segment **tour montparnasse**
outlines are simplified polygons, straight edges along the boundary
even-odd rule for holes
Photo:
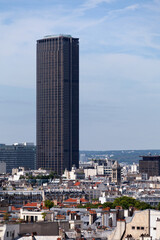
[[[70,170],[74,164],[78,169],[79,163],[79,39],[71,37],[70,35],[60,35],[54,36],[47,36],[37,41],[37,168],[52,170],[58,174],[62,174],[65,168],[66,169]]]

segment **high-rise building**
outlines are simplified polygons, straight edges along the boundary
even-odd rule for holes
[[[32,143],[13,143],[15,144],[11,145],[0,144],[0,161],[6,163],[6,169],[7,173],[11,173],[13,168],[23,167],[26,169],[35,169],[36,161],[36,148],[34,144]]]
[[[145,173],[149,176],[147,177],[154,176],[160,176],[160,156],[158,155],[148,155],[144,156],[140,156],[142,157],[142,160],[139,160],[139,172],[141,173]]]
[[[72,165],[79,166],[79,38],[73,38],[69,35],[61,35],[57,36],[48,36],[37,41],[37,168],[50,169],[61,175],[66,167],[69,171],[71,169]]]

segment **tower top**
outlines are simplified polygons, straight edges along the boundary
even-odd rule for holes
[[[72,36],[71,35],[63,34],[59,34],[57,35],[50,35],[44,36],[44,39],[53,38],[65,37],[66,38],[72,38]]]

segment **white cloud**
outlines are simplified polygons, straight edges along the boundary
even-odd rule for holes
[[[75,15],[83,16],[86,12],[92,9],[97,8],[100,4],[105,3],[109,4],[110,3],[114,2],[116,0],[86,0],[84,4],[81,5],[73,11]]]
[[[144,48],[156,49],[160,49],[160,43],[154,41],[154,38],[159,38],[160,33],[156,32],[151,19],[150,24],[144,26],[143,22],[138,24],[139,19],[142,20],[144,16],[137,16],[137,22],[134,16],[127,15],[128,11],[139,9],[139,4],[127,5],[123,8],[114,8],[101,16],[96,19],[92,16],[88,17],[87,13],[82,17],[74,12],[79,9],[77,6],[74,10],[70,5],[65,9],[61,6],[48,9],[47,6],[44,10],[39,9],[30,11],[23,9],[16,12],[5,12],[0,15],[0,28],[1,36],[0,40],[1,52],[0,64],[1,68],[1,75],[0,82],[1,84],[29,86],[34,88],[35,84],[35,66],[36,40],[44,36],[45,35],[57,33],[70,33],[73,35],[80,37],[80,48],[84,51],[93,52],[104,51],[112,53],[117,48],[117,52],[124,52],[131,51],[136,51],[135,55],[143,55],[147,50]],[[85,6],[87,6],[83,9],[97,8],[100,3],[104,2],[108,3],[113,1],[94,0],[90,1],[86,1],[83,5],[79,6],[81,10]],[[6,71],[6,70],[10,64],[10,72]],[[152,57],[152,52],[150,50],[148,54]],[[158,29],[159,24],[156,22],[157,26],[156,29]]]
[[[104,3],[109,3],[115,1],[113,0],[88,0],[85,2],[86,3],[82,5],[84,9],[88,10],[89,9],[97,7],[99,4]]]

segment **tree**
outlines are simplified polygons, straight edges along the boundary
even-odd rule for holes
[[[56,173],[52,171],[49,175],[49,179],[53,179],[55,177]]]
[[[5,213],[4,214],[3,219],[6,221],[10,220],[9,219],[10,214],[7,212]]]
[[[45,222],[45,218],[47,214],[48,213],[43,212],[44,213],[41,213],[43,219]]]
[[[135,207],[141,210],[150,209],[152,209],[152,206],[150,204],[143,202],[139,201],[139,204],[138,202],[137,204],[138,200],[136,203]],[[138,204],[138,206],[136,205]]]
[[[133,206],[134,208],[136,201],[137,200],[131,197],[123,196],[122,197],[116,198],[113,203],[114,208],[115,207],[118,206],[122,206],[123,209],[127,209],[131,206]]]
[[[160,210],[160,201],[157,206],[157,209]]]
[[[131,208],[131,206],[141,210],[150,209],[154,208],[149,204],[135,199],[131,197],[123,196],[119,198],[116,198],[113,203],[114,209],[116,206],[120,206],[124,209],[129,209],[130,206]]]
[[[20,175],[20,179],[24,179],[26,178],[22,175]]]
[[[111,209],[115,208],[113,206],[113,202],[106,202],[102,204],[103,208],[105,208],[110,207]]]
[[[45,207],[49,208],[50,211],[50,207],[51,209],[54,205],[54,204],[51,200],[45,200]]]

